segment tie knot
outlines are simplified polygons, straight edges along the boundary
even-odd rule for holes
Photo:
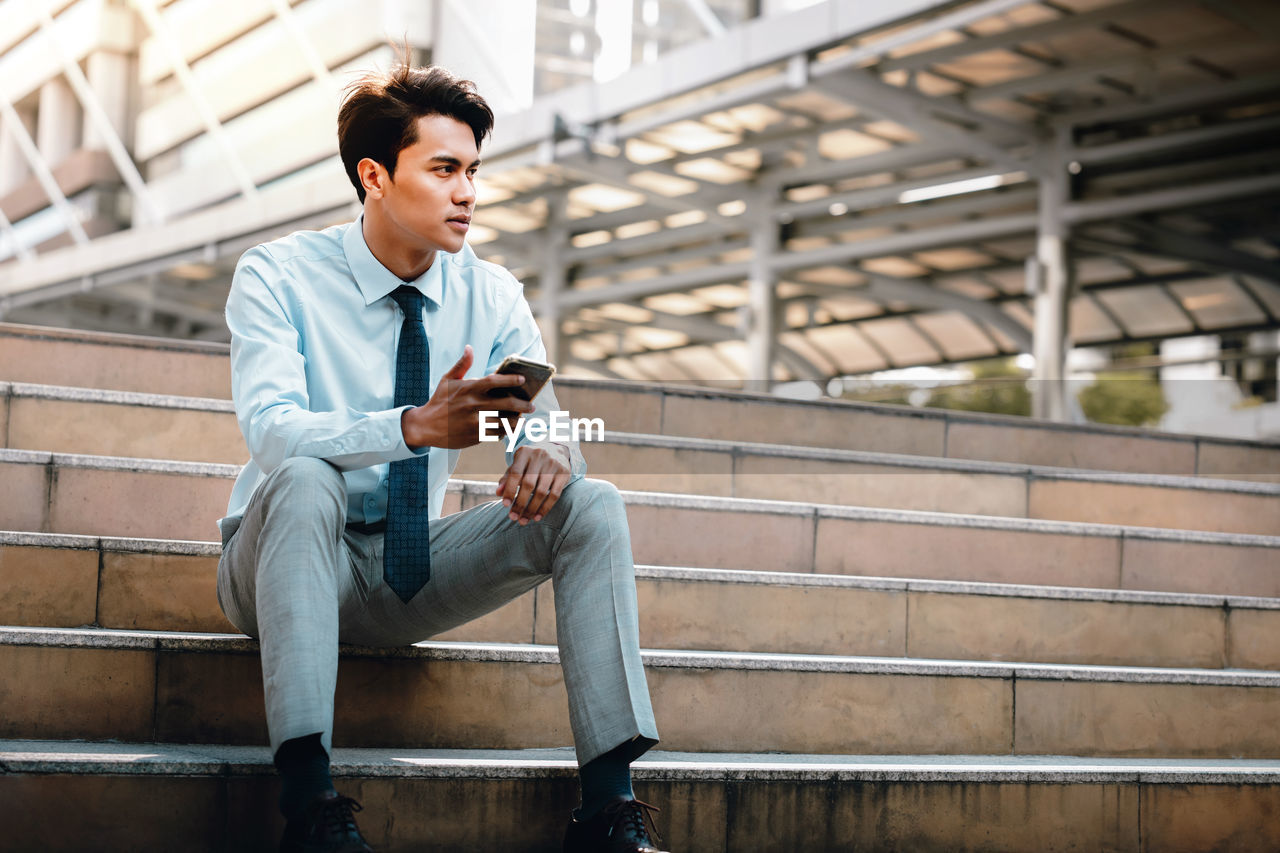
[[[421,323],[424,297],[419,290],[409,285],[402,285],[390,294],[404,313],[406,318]]]

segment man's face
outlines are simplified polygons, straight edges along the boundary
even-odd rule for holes
[[[474,176],[479,164],[478,151],[472,130],[467,124],[450,117],[432,115],[417,119],[418,141],[399,152],[393,179],[386,181],[383,192],[383,206],[396,240],[416,250],[454,253],[462,248],[474,208],[475,199]]]

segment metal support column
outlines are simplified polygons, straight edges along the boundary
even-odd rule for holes
[[[6,131],[5,124],[11,120],[22,122],[28,135],[34,133],[35,123],[34,112],[16,109],[10,114],[14,118],[0,117],[0,196],[4,196],[25,181],[31,173],[17,141],[17,134]]]
[[[569,243],[567,204],[567,192],[558,191],[547,195],[547,208],[546,231],[541,260],[540,282],[541,328],[548,359],[561,368],[568,365],[569,353],[567,342],[561,334],[562,310],[560,295],[567,281],[567,269],[564,262],[564,250]]]
[[[36,143],[41,157],[51,169],[56,168],[65,157],[80,147],[82,130],[80,106],[69,84],[60,76],[45,83],[40,90],[37,118]]]
[[[777,308],[776,291],[777,277],[770,265],[779,248],[779,230],[772,216],[772,200],[763,196],[748,200],[748,215],[753,216],[750,237],[752,254],[749,267],[748,281],[747,378],[744,390],[767,392],[772,388],[772,371],[777,349]]]
[[[1069,175],[1063,158],[1065,135],[1070,129],[1064,128],[1046,147],[1045,158],[1040,164],[1038,227],[1036,261],[1038,268],[1034,299],[1034,321],[1033,352],[1035,363],[1032,386],[1033,416],[1058,421],[1068,420],[1067,386],[1065,380],[1065,360],[1068,346],[1067,333],[1068,307],[1070,295],[1070,275],[1067,247],[1068,226],[1064,218],[1064,210],[1069,198]]]
[[[129,113],[129,97],[131,82],[130,58],[125,55],[106,51],[96,51],[87,57],[83,83],[87,83],[88,93],[77,92],[86,115],[86,124],[84,130],[84,147],[91,149],[109,149],[118,141],[126,151],[129,145],[128,138],[132,122]],[[74,76],[80,67],[69,56],[59,55],[64,61],[64,70],[73,89],[77,88]],[[62,55],[62,50],[55,44],[55,48]]]

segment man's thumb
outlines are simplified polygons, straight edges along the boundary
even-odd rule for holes
[[[466,345],[462,356],[448,372],[444,376],[445,379],[463,379],[471,366],[473,361],[473,351],[471,345]]]

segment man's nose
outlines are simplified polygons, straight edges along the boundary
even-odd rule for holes
[[[456,204],[460,204],[471,205],[477,196],[472,181],[464,176],[455,185],[453,200]]]

